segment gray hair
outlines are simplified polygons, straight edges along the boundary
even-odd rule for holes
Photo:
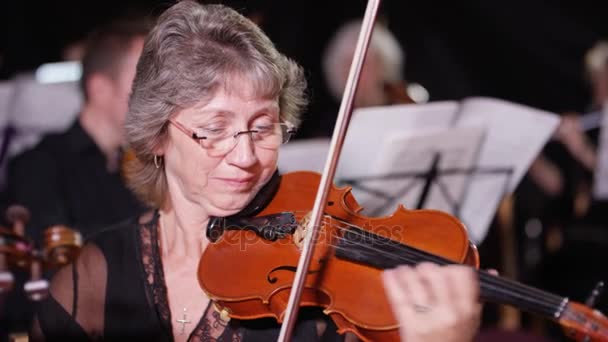
[[[163,169],[156,166],[154,160],[154,149],[166,140],[168,120],[178,110],[190,107],[202,101],[209,101],[220,86],[225,86],[233,76],[243,76],[252,81],[257,96],[278,99],[280,110],[280,120],[297,126],[300,122],[299,115],[307,103],[305,95],[306,83],[301,67],[277,51],[271,41],[255,24],[232,9],[221,5],[202,5],[192,1],[181,1],[164,12],[147,38],[136,71],[126,122],[127,141],[134,155],[125,167],[127,181],[131,189],[146,203],[153,206],[160,206],[165,198],[167,186]]]
[[[337,99],[341,99],[345,85],[340,74],[343,70],[342,66],[345,60],[350,61],[353,56],[362,22],[359,18],[346,23],[338,29],[331,39],[324,53],[322,63],[323,70],[326,82],[330,92]],[[405,61],[405,55],[398,41],[386,27],[380,23],[376,23],[370,42],[370,50],[378,53],[383,65],[383,79],[390,82],[402,80],[403,75],[403,68]]]

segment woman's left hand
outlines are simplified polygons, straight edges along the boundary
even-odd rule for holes
[[[455,341],[471,341],[476,334],[479,326],[482,306],[479,301],[479,283],[474,270],[467,266],[457,265],[440,266],[429,263],[422,263],[415,267],[405,266],[400,266],[394,269],[384,271],[384,282],[389,301],[392,305],[395,316],[400,324],[401,340],[409,342],[432,341],[450,342]]]

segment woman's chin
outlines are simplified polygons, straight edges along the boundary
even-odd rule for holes
[[[253,198],[253,196],[249,194],[234,194],[227,196],[223,196],[212,203],[212,207],[210,211],[212,216],[216,216],[223,217],[233,215],[239,212],[245,208],[250,203]]]

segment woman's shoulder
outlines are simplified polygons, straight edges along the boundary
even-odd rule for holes
[[[134,216],[100,230],[87,238],[87,244],[95,244],[105,255],[107,251],[119,249],[120,248],[125,248],[132,249],[133,245],[137,242],[137,234],[140,228],[154,223],[157,218],[154,211],[150,211],[138,216]]]

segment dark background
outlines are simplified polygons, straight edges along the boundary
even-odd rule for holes
[[[583,68],[583,55],[597,40],[608,37],[607,5],[587,0],[550,1],[530,0],[492,1],[484,0],[450,1],[428,0],[424,1],[384,0],[381,13],[406,50],[406,80],[424,85],[429,90],[432,100],[457,99],[474,95],[493,96],[556,112],[572,110],[584,111],[590,101]],[[173,1],[139,0],[106,1],[50,1],[46,2],[6,1],[0,6],[0,53],[5,61],[0,66],[0,79],[10,78],[17,72],[33,68],[44,62],[59,60],[64,45],[84,37],[88,31],[111,18],[126,12],[141,11],[154,16],[170,5]],[[330,103],[320,73],[320,55],[332,32],[346,19],[363,15],[365,2],[357,0],[292,1],[279,0],[222,1],[247,13],[262,13],[264,17],[262,26],[281,50],[301,63],[308,72],[312,99],[311,112],[322,111]]]

